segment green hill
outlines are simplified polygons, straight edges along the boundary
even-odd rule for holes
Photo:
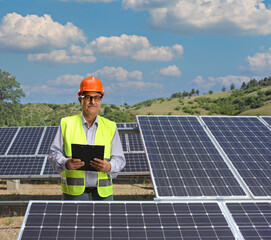
[[[121,106],[110,104],[101,104],[100,114],[108,118],[117,122],[132,122],[136,121],[136,115],[256,115],[271,116],[271,86],[267,87],[257,88],[246,90],[241,89],[202,95],[184,97],[180,94],[173,98],[176,94],[168,98],[151,99],[131,106],[125,104],[125,106]],[[69,116],[80,113],[81,109],[79,104],[39,104],[22,104],[22,110],[21,125],[41,126],[52,125],[59,125],[61,117]]]
[[[127,104],[120,106],[112,104],[101,104],[100,115],[117,122],[136,122],[136,115],[224,115],[254,115],[271,116],[271,83],[263,86],[256,85],[234,90],[201,95],[197,95],[190,93],[174,93],[171,97],[167,98],[150,99],[131,106]],[[77,114],[81,112],[81,108],[79,104],[48,104],[44,103],[28,104],[17,104],[12,107],[12,103],[7,103],[1,102],[0,109],[0,126],[48,126],[59,125],[61,118],[68,116]],[[16,110],[11,110],[15,108]]]

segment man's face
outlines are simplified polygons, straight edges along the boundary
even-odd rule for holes
[[[83,93],[84,98],[80,96],[78,99],[82,107],[83,114],[87,116],[97,116],[98,112],[100,108],[101,100],[101,93],[93,91],[87,91]],[[96,100],[95,98],[96,96]]]

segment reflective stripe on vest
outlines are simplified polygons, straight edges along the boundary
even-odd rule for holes
[[[71,150],[71,143],[82,144],[87,144],[86,136],[82,124],[82,119],[80,114],[73,116],[61,119],[61,129],[64,141],[64,149],[66,156],[70,157],[72,155]],[[116,127],[115,123],[100,116],[98,118],[98,126],[96,131],[95,140],[95,145],[104,145],[105,147],[104,159],[110,159],[111,153],[111,143],[115,133]],[[73,170],[68,170],[61,173],[62,183],[62,192],[72,195],[79,195],[83,193],[85,189],[85,171]],[[110,177],[107,173],[101,172],[97,172],[97,188],[98,192],[101,197],[107,197],[113,194],[113,190],[112,181]]]
[[[61,183],[63,184],[70,185],[74,185],[72,186],[76,185],[80,186],[84,186],[84,179],[80,178],[68,178],[61,176]]]

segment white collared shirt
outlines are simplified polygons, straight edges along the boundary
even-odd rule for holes
[[[60,173],[66,170],[68,170],[65,165],[68,158],[65,156],[64,149],[64,142],[61,128],[60,126],[50,148],[49,160],[54,170]],[[111,177],[111,178],[115,178],[118,174],[124,167],[126,163],[119,135],[117,128],[111,143],[111,155],[110,159],[111,169],[108,173]],[[86,135],[87,144],[94,145],[95,139],[96,129],[97,131],[99,117],[97,116],[94,122],[91,127],[88,127],[88,124],[81,112],[82,124],[83,128]],[[90,187],[97,186],[97,172],[91,171],[85,171],[85,186]]]

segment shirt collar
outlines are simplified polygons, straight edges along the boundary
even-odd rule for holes
[[[82,111],[81,113],[82,125],[84,125],[88,127],[88,124],[84,117]],[[96,124],[94,125],[98,126],[98,115],[97,115],[93,124]]]

